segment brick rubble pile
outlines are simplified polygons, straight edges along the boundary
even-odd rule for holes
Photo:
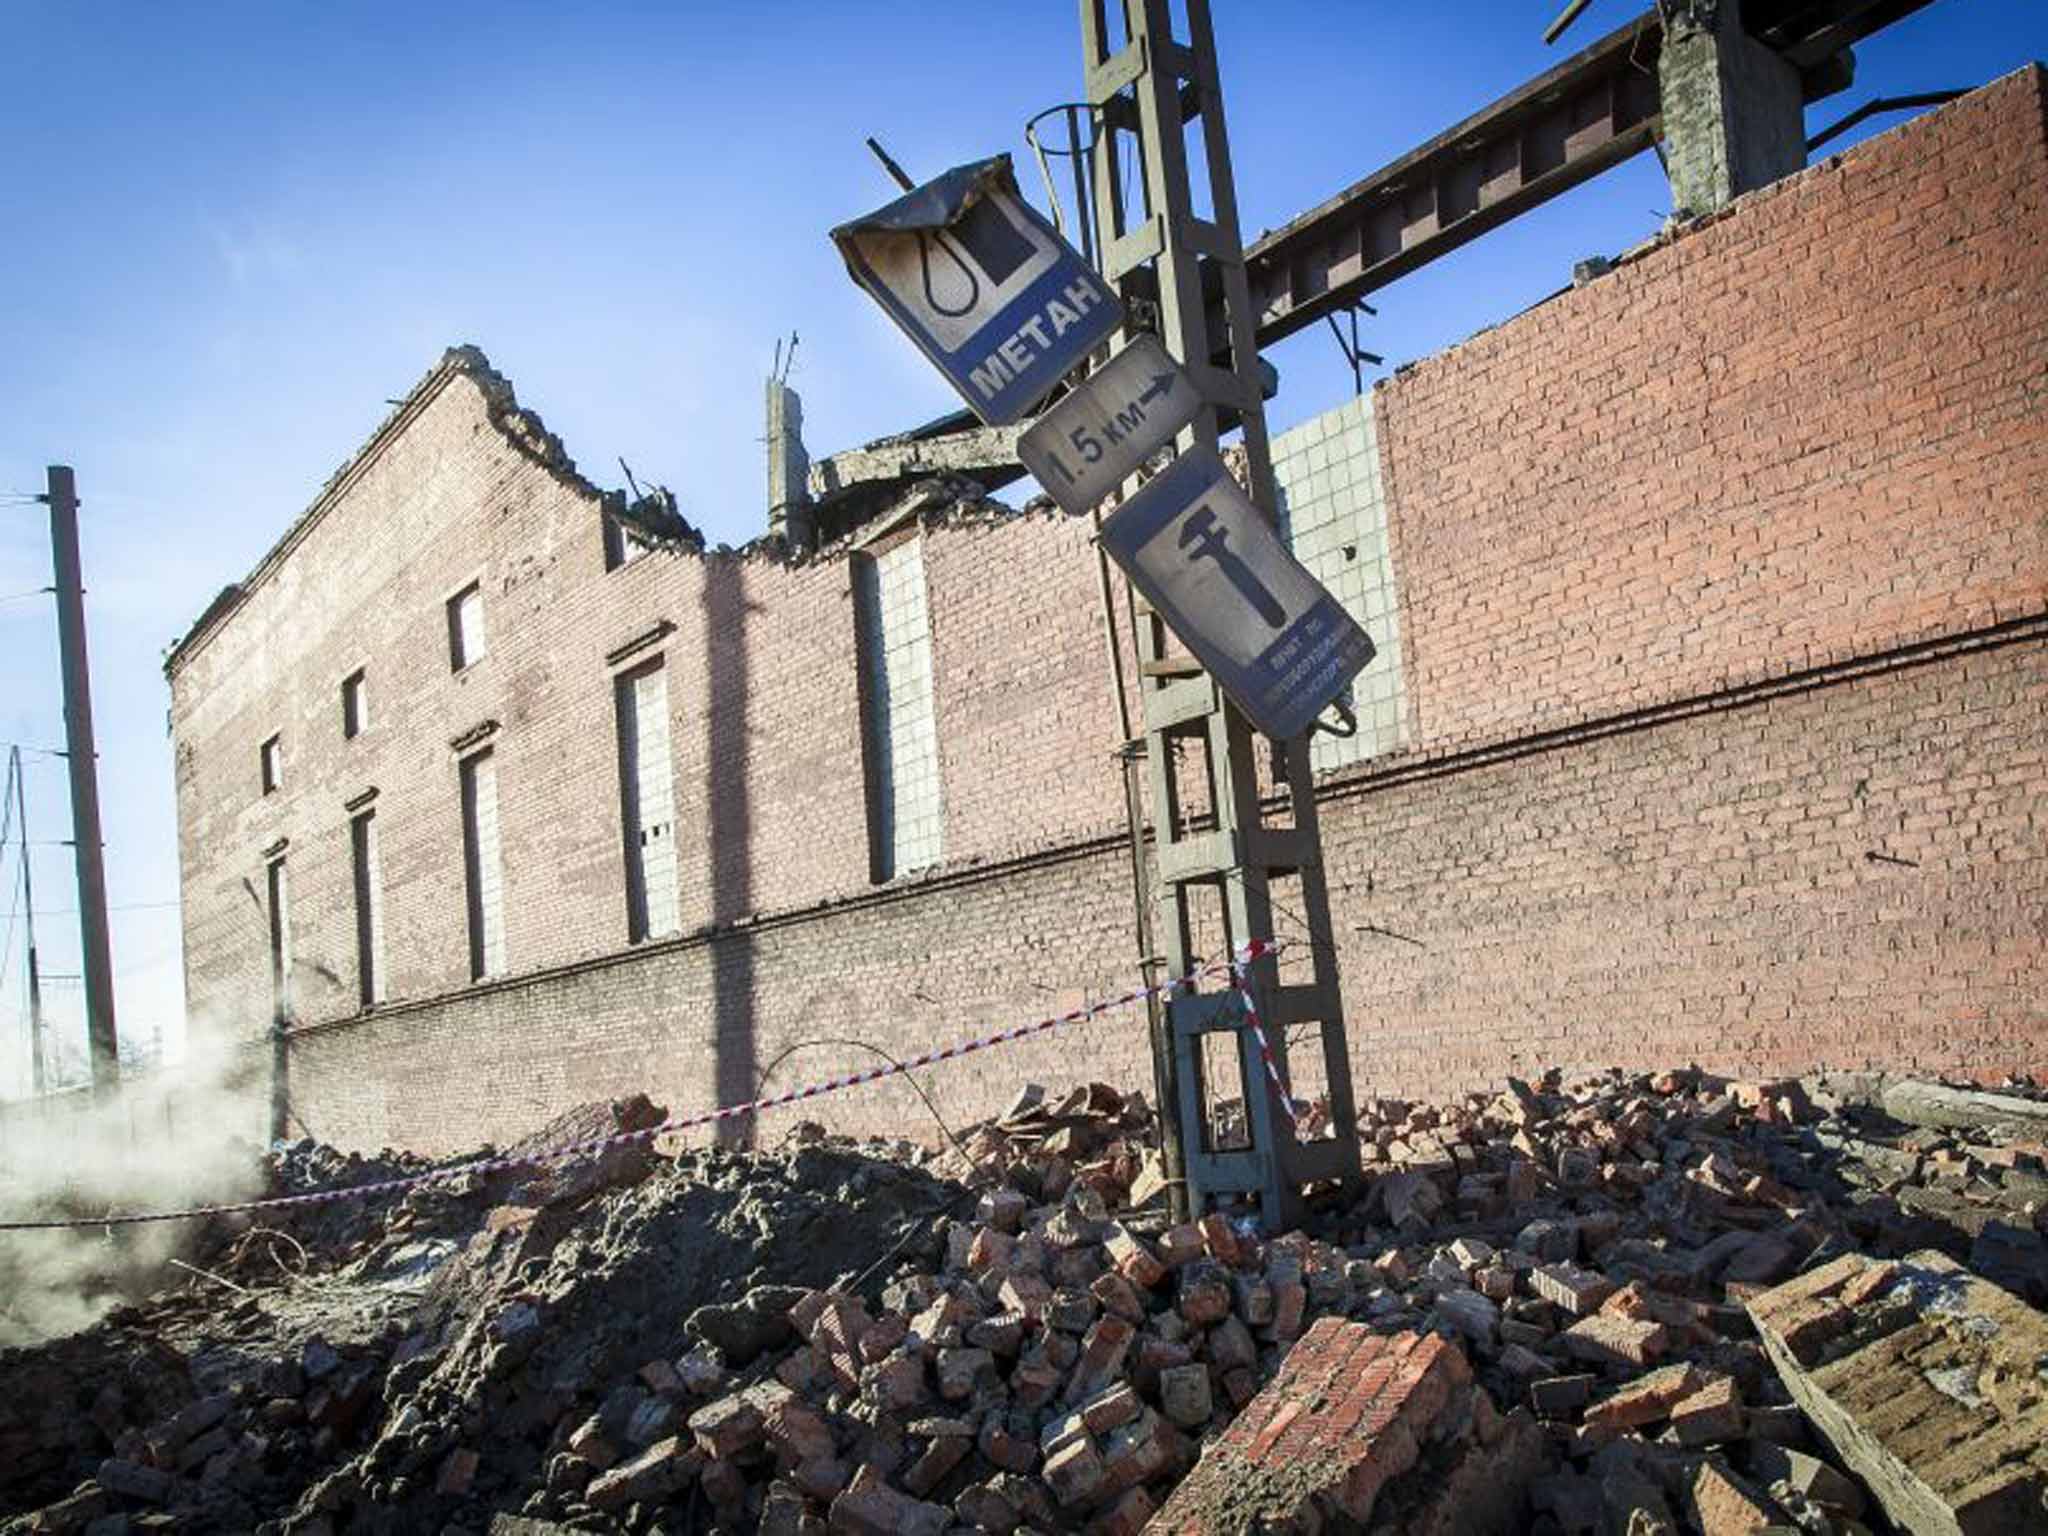
[[[775,1153],[622,1154],[555,1174],[420,1191],[385,1215],[361,1212],[356,1246],[295,1273],[261,1233],[230,1246],[239,1303],[200,1281],[41,1351],[0,1355],[0,1378],[126,1372],[56,1410],[0,1401],[1,1507],[34,1508],[6,1531],[496,1532],[761,1530],[782,1536],[1256,1530],[1631,1532],[1867,1531],[1899,1508],[1945,1511],[1956,1531],[2048,1527],[2044,1393],[2015,1379],[2048,1286],[2048,1151],[2033,1130],[1914,1127],[1801,1083],[1736,1084],[1674,1072],[1521,1084],[1445,1107],[1373,1102],[1361,1115],[1368,1165],[1357,1190],[1326,1192],[1305,1230],[1268,1238],[1224,1212],[1173,1225],[1144,1101],[1095,1084],[1051,1103],[1035,1092],[944,1155],[851,1146],[803,1126]],[[1867,1399],[1887,1368],[1946,1415],[1944,1464]]]

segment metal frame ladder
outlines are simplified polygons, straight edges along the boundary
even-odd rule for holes
[[[1234,951],[1252,938],[1275,937],[1275,882],[1296,882],[1301,923],[1286,936],[1307,956],[1309,980],[1283,986],[1275,957],[1255,961],[1246,979],[1271,1045],[1277,1074],[1291,1093],[1288,1030],[1317,1025],[1329,1112],[1329,1133],[1304,1143],[1279,1099],[1235,988],[1177,994],[1167,1008],[1167,1041],[1156,1040],[1169,1176],[1184,1179],[1188,1210],[1197,1215],[1217,1196],[1256,1195],[1269,1231],[1295,1224],[1305,1183],[1360,1178],[1360,1153],[1307,738],[1275,744],[1275,778],[1286,785],[1289,818],[1270,819],[1261,800],[1253,729],[1126,582],[1135,634],[1156,877],[1152,885],[1154,947],[1168,977],[1191,972],[1203,906],[1220,908],[1221,938]],[[1241,427],[1251,496],[1269,520],[1276,515],[1271,460],[1208,0],[1186,0],[1188,37],[1175,40],[1169,0],[1118,0],[1124,41],[1113,45],[1104,0],[1080,0],[1087,99],[1098,126],[1093,188],[1099,265],[1125,304],[1127,342],[1147,317],[1198,388],[1205,405],[1178,445],[1214,448],[1230,419]],[[1219,1032],[1233,1035],[1250,1146],[1215,1146],[1203,1040]],[[1196,215],[1185,132],[1197,124],[1212,218]],[[1126,206],[1122,181],[1127,151],[1142,180],[1142,211]],[[1212,336],[1205,293],[1220,286],[1228,335]],[[1184,782],[1178,758],[1191,748],[1193,774]]]

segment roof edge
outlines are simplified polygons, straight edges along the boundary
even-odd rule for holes
[[[259,561],[243,581],[225,586],[182,636],[167,647],[162,664],[166,679],[174,679],[178,671],[277,569],[343,495],[454,379],[469,378],[483,394],[489,421],[512,446],[574,492],[603,504],[607,494],[579,473],[559,437],[548,431],[538,414],[519,405],[512,381],[493,367],[479,346],[464,344],[451,347],[390,412],[359,449],[329,477],[309,505]]]

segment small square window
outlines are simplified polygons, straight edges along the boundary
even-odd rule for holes
[[[608,515],[603,518],[603,534],[605,565],[607,571],[615,570],[631,563],[650,551],[654,546],[645,536],[621,523],[618,519]]]
[[[451,671],[460,672],[486,655],[486,645],[480,584],[472,583],[449,600],[447,605]]]
[[[262,742],[260,755],[262,791],[266,794],[274,792],[280,787],[282,774],[281,741],[279,735],[274,735]]]
[[[368,725],[366,686],[364,670],[359,669],[342,680],[342,709],[344,738],[352,739],[359,735]]]

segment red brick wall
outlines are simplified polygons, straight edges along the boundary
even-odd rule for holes
[[[514,975],[610,955],[627,940],[612,676],[658,655],[667,667],[683,932],[854,897],[868,889],[869,865],[850,571],[843,557],[792,567],[764,558],[651,554],[607,573],[595,497],[536,463],[490,424],[485,390],[458,366],[424,385],[402,429],[380,444],[269,578],[173,667],[189,994],[196,1014],[247,1035],[270,1018],[261,851],[288,838],[297,1016],[313,1022],[356,1013],[356,954],[346,801],[375,786],[384,877],[388,994],[394,1001],[443,995],[468,985],[455,738],[488,721],[498,766],[508,964]],[[928,539],[941,734],[948,864],[968,864],[1101,833],[1121,805],[1107,755],[1115,737],[1089,546],[1081,526],[1029,518],[988,528],[962,527]],[[488,654],[461,674],[450,673],[443,600],[474,578],[483,581]],[[340,679],[365,667],[371,727],[352,741],[341,735]],[[258,744],[282,736],[285,781],[277,794],[260,793]],[[615,665],[606,658],[661,625],[669,632]]]
[[[1498,740],[2042,611],[2048,600],[2048,398],[2048,135],[2043,132],[2043,74],[2035,66],[1756,194],[1663,248],[1403,373],[1376,393],[1406,629],[1414,741],[1423,746]]]
[[[2041,1005],[2044,584],[2048,282],[2042,75],[2030,70],[1821,165],[1594,283],[1417,367],[1375,392],[1407,651],[1411,747],[1332,777],[1325,826],[1357,1081],[1366,1092],[1437,1093],[1516,1069],[1695,1059],[1736,1071],[1875,1064],[1980,1071],[2048,1062]],[[300,1123],[331,1140],[450,1147],[513,1135],[571,1100],[644,1086],[680,1109],[743,1098],[790,1041],[852,1035],[902,1055],[1125,985],[1132,969],[1128,873],[1092,553],[1083,525],[1028,516],[924,531],[945,816],[945,861],[937,875],[870,888],[848,564],[655,555],[606,573],[594,496],[492,418],[492,378],[458,368],[424,386],[238,607],[173,662],[189,995],[201,1023],[250,1039],[268,1022],[261,850],[288,835],[301,1020],[290,1085]],[[610,653],[661,622],[669,682],[685,937],[626,959]],[[496,719],[511,981],[468,986],[453,736]],[[1019,1078],[1149,1080],[1140,1025],[1127,1019],[928,1073],[949,1116],[998,1109]],[[377,786],[391,1006],[358,1020],[345,800]],[[459,677],[448,674],[442,599],[481,575],[492,653]],[[832,1101],[841,1124],[923,1134],[923,1111],[900,1085]],[[341,740],[339,679],[368,664],[373,728]],[[775,1084],[872,1063],[863,1053],[812,1049],[777,1068]],[[285,789],[258,793],[256,744],[283,730]]]
[[[2048,624],[1995,649],[1927,657],[1802,689],[1762,690],[1735,703],[1477,764],[1450,763],[1358,784],[1327,805],[1324,824],[1358,1091],[1405,1096],[1484,1086],[1508,1072],[1696,1063],[1733,1074],[1797,1074],[1823,1067],[1908,1069],[1982,1076],[2048,1069],[2048,870],[2041,813],[2048,804]]]

